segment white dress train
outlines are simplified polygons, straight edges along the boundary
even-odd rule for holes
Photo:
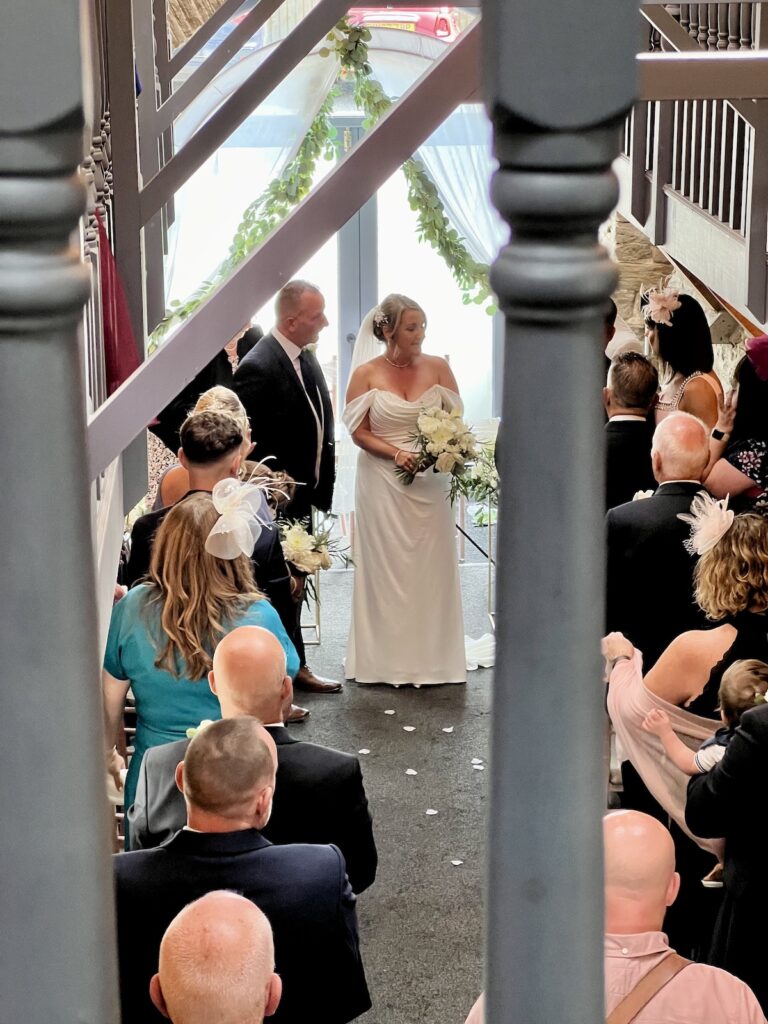
[[[345,663],[345,676],[358,682],[425,685],[466,682],[466,670],[463,620],[453,510],[448,498],[449,481],[446,475],[427,471],[405,486],[396,474],[394,462],[359,450],[355,498],[356,516],[355,571],[351,627]],[[450,410],[462,404],[458,395],[443,386],[433,385],[413,402],[391,392],[373,389],[347,405],[343,421],[351,434],[368,414],[372,433],[404,450],[412,450],[417,418],[423,408],[438,405]]]

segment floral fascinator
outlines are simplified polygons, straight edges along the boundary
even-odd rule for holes
[[[682,306],[679,297],[679,291],[669,285],[667,279],[660,281],[659,286],[652,286],[641,291],[640,296],[642,301],[645,305],[645,317],[657,324],[671,326],[673,313]]]
[[[213,489],[212,500],[219,517],[208,535],[205,544],[205,550],[215,557],[231,560],[243,554],[250,556],[262,529],[270,520],[265,501],[264,493],[267,481],[243,483],[233,478],[218,482]]]
[[[699,492],[692,500],[690,513],[679,513],[677,517],[691,526],[691,537],[684,542],[685,549],[692,554],[701,555],[713,548],[731,527],[734,519],[734,511],[727,508],[729,495],[719,501],[705,492]]]

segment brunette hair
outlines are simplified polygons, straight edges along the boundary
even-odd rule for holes
[[[732,728],[738,724],[742,713],[760,703],[756,698],[765,696],[768,689],[768,664],[756,659],[741,659],[729,666],[723,674],[719,690],[719,704],[727,724]]]
[[[710,620],[717,621],[744,611],[759,613],[768,611],[768,519],[753,512],[735,516],[730,528],[712,548],[700,556],[695,569],[695,600]]]
[[[404,313],[411,310],[421,313],[426,323],[426,315],[420,305],[406,296],[398,293],[391,293],[379,305],[379,310],[383,317],[378,322],[374,321],[373,330],[374,336],[382,342],[386,342],[385,330],[392,335],[397,331]]]
[[[609,384],[617,404],[625,408],[638,408],[647,412],[654,400],[658,386],[658,373],[652,363],[638,352],[626,352],[618,355],[612,363],[609,372]]]
[[[682,293],[678,295],[680,307],[672,312],[670,324],[657,323],[646,316],[645,321],[648,327],[656,330],[658,339],[658,352],[660,361],[674,373],[681,373],[685,378],[696,372],[708,373],[712,371],[714,364],[714,353],[709,326],[702,307],[692,296]]]
[[[217,411],[193,412],[184,422],[180,430],[181,448],[190,463],[201,466],[214,464],[237,452],[244,442],[244,436],[240,427],[231,414]]]
[[[159,611],[159,621],[154,638],[157,655],[155,665],[178,678],[182,675],[192,681],[202,680],[212,666],[212,653],[219,639],[230,629],[234,619],[254,602],[263,599],[255,583],[250,559],[243,554],[230,561],[213,556],[205,550],[206,539],[218,516],[211,497],[205,493],[194,493],[174,505],[167,514],[155,538],[148,577],[151,590],[148,608],[156,607]]]
[[[759,440],[768,441],[768,381],[761,380],[747,355],[739,363],[734,374],[734,381],[738,388],[738,399],[733,429],[730,439],[730,445],[747,440]]]

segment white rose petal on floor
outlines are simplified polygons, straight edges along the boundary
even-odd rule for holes
[[[443,727],[442,730],[445,733],[449,734],[453,733],[455,727],[451,726],[449,727]]]
[[[426,815],[431,816],[437,815],[439,812],[435,809],[427,809],[426,811]]]
[[[415,731],[415,727],[411,726],[405,726],[404,725],[403,730],[407,732],[411,732]]]
[[[418,772],[413,769],[409,768],[405,770],[405,774],[410,776],[414,776],[418,775]]]
[[[361,748],[358,752],[359,754],[364,755],[371,753],[370,749],[366,748]]]

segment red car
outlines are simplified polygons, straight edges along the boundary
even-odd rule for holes
[[[352,8],[347,16],[351,25],[363,25],[370,29],[379,29],[386,28],[417,33],[449,41],[454,40],[461,30],[457,9],[452,7],[414,7],[382,8]]]

